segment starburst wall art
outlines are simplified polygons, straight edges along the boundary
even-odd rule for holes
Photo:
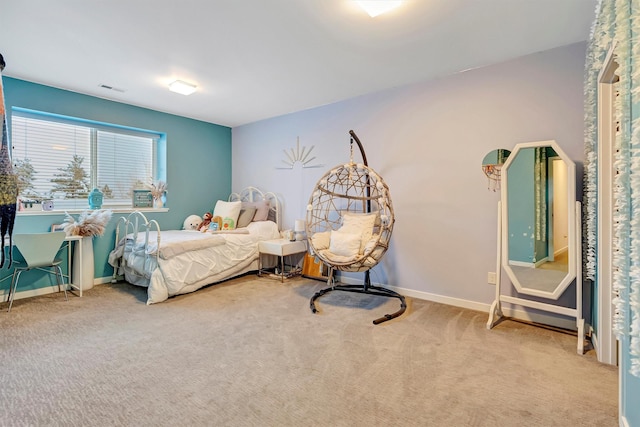
[[[322,164],[311,164],[317,158],[311,155],[314,148],[313,144],[308,150],[306,146],[300,147],[299,136],[297,139],[296,148],[291,148],[287,150],[283,150],[285,157],[282,162],[288,166],[284,167],[277,167],[277,169],[293,169],[296,163],[300,163],[302,166],[302,168],[313,168],[322,167]]]

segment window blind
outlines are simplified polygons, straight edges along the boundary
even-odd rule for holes
[[[20,198],[35,201],[54,199],[55,210],[88,208],[87,194],[94,188],[99,188],[104,194],[104,207],[130,207],[132,203],[132,189],[145,187],[156,178],[157,160],[157,146],[161,135],[129,128],[84,120],[29,111],[18,110],[12,112],[11,124],[12,159],[20,184]]]

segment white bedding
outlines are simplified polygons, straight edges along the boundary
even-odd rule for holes
[[[123,256],[127,268],[117,273],[123,274],[128,282],[141,286],[148,286],[148,297],[147,304],[162,302],[171,296],[192,292],[204,286],[250,271],[256,264],[258,256],[258,241],[279,238],[278,225],[271,221],[251,222],[245,229],[239,229],[232,233],[203,233],[195,231],[175,230],[161,231],[161,241],[159,251],[157,247],[157,232],[149,232],[149,244],[145,247],[145,237],[143,233],[138,234],[137,241],[134,245],[133,236],[127,236],[125,249],[124,238],[111,253],[109,261],[112,266],[117,267],[119,258]],[[157,250],[158,257],[153,256]]]

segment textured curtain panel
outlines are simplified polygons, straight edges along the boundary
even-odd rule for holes
[[[630,344],[632,365],[631,370],[634,375],[640,377],[640,114],[635,113],[630,130],[631,141],[630,164],[631,173],[630,177],[631,201],[630,218],[634,218],[630,224],[631,239],[630,256],[632,261],[630,274],[629,305],[631,313],[630,336]],[[640,0],[633,0],[629,14],[632,18],[628,27],[623,29],[629,36],[625,48],[629,49],[632,61],[627,61],[631,82],[630,105],[640,105],[640,51]]]
[[[631,105],[640,105],[640,40],[640,0],[599,1],[588,47],[585,74],[585,179],[584,184],[585,278],[597,281],[597,273],[598,141],[598,78],[608,51],[615,42],[614,56],[618,67],[616,73],[619,77],[618,90],[614,105],[617,122],[617,130],[615,135],[613,195],[613,303],[615,307],[613,329],[618,339],[629,337],[631,360],[630,373],[640,377],[640,116],[632,117]]]

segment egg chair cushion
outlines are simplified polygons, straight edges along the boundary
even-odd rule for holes
[[[330,252],[335,255],[346,257],[355,257],[359,254],[361,243],[361,234],[357,232],[356,233],[352,233],[345,231],[337,231],[331,231],[329,251]]]
[[[358,250],[360,254],[364,253],[365,247],[372,237],[374,226],[378,217],[378,213],[363,213],[345,212],[342,216],[342,226],[339,231],[343,232],[352,233],[360,235],[360,246]]]

